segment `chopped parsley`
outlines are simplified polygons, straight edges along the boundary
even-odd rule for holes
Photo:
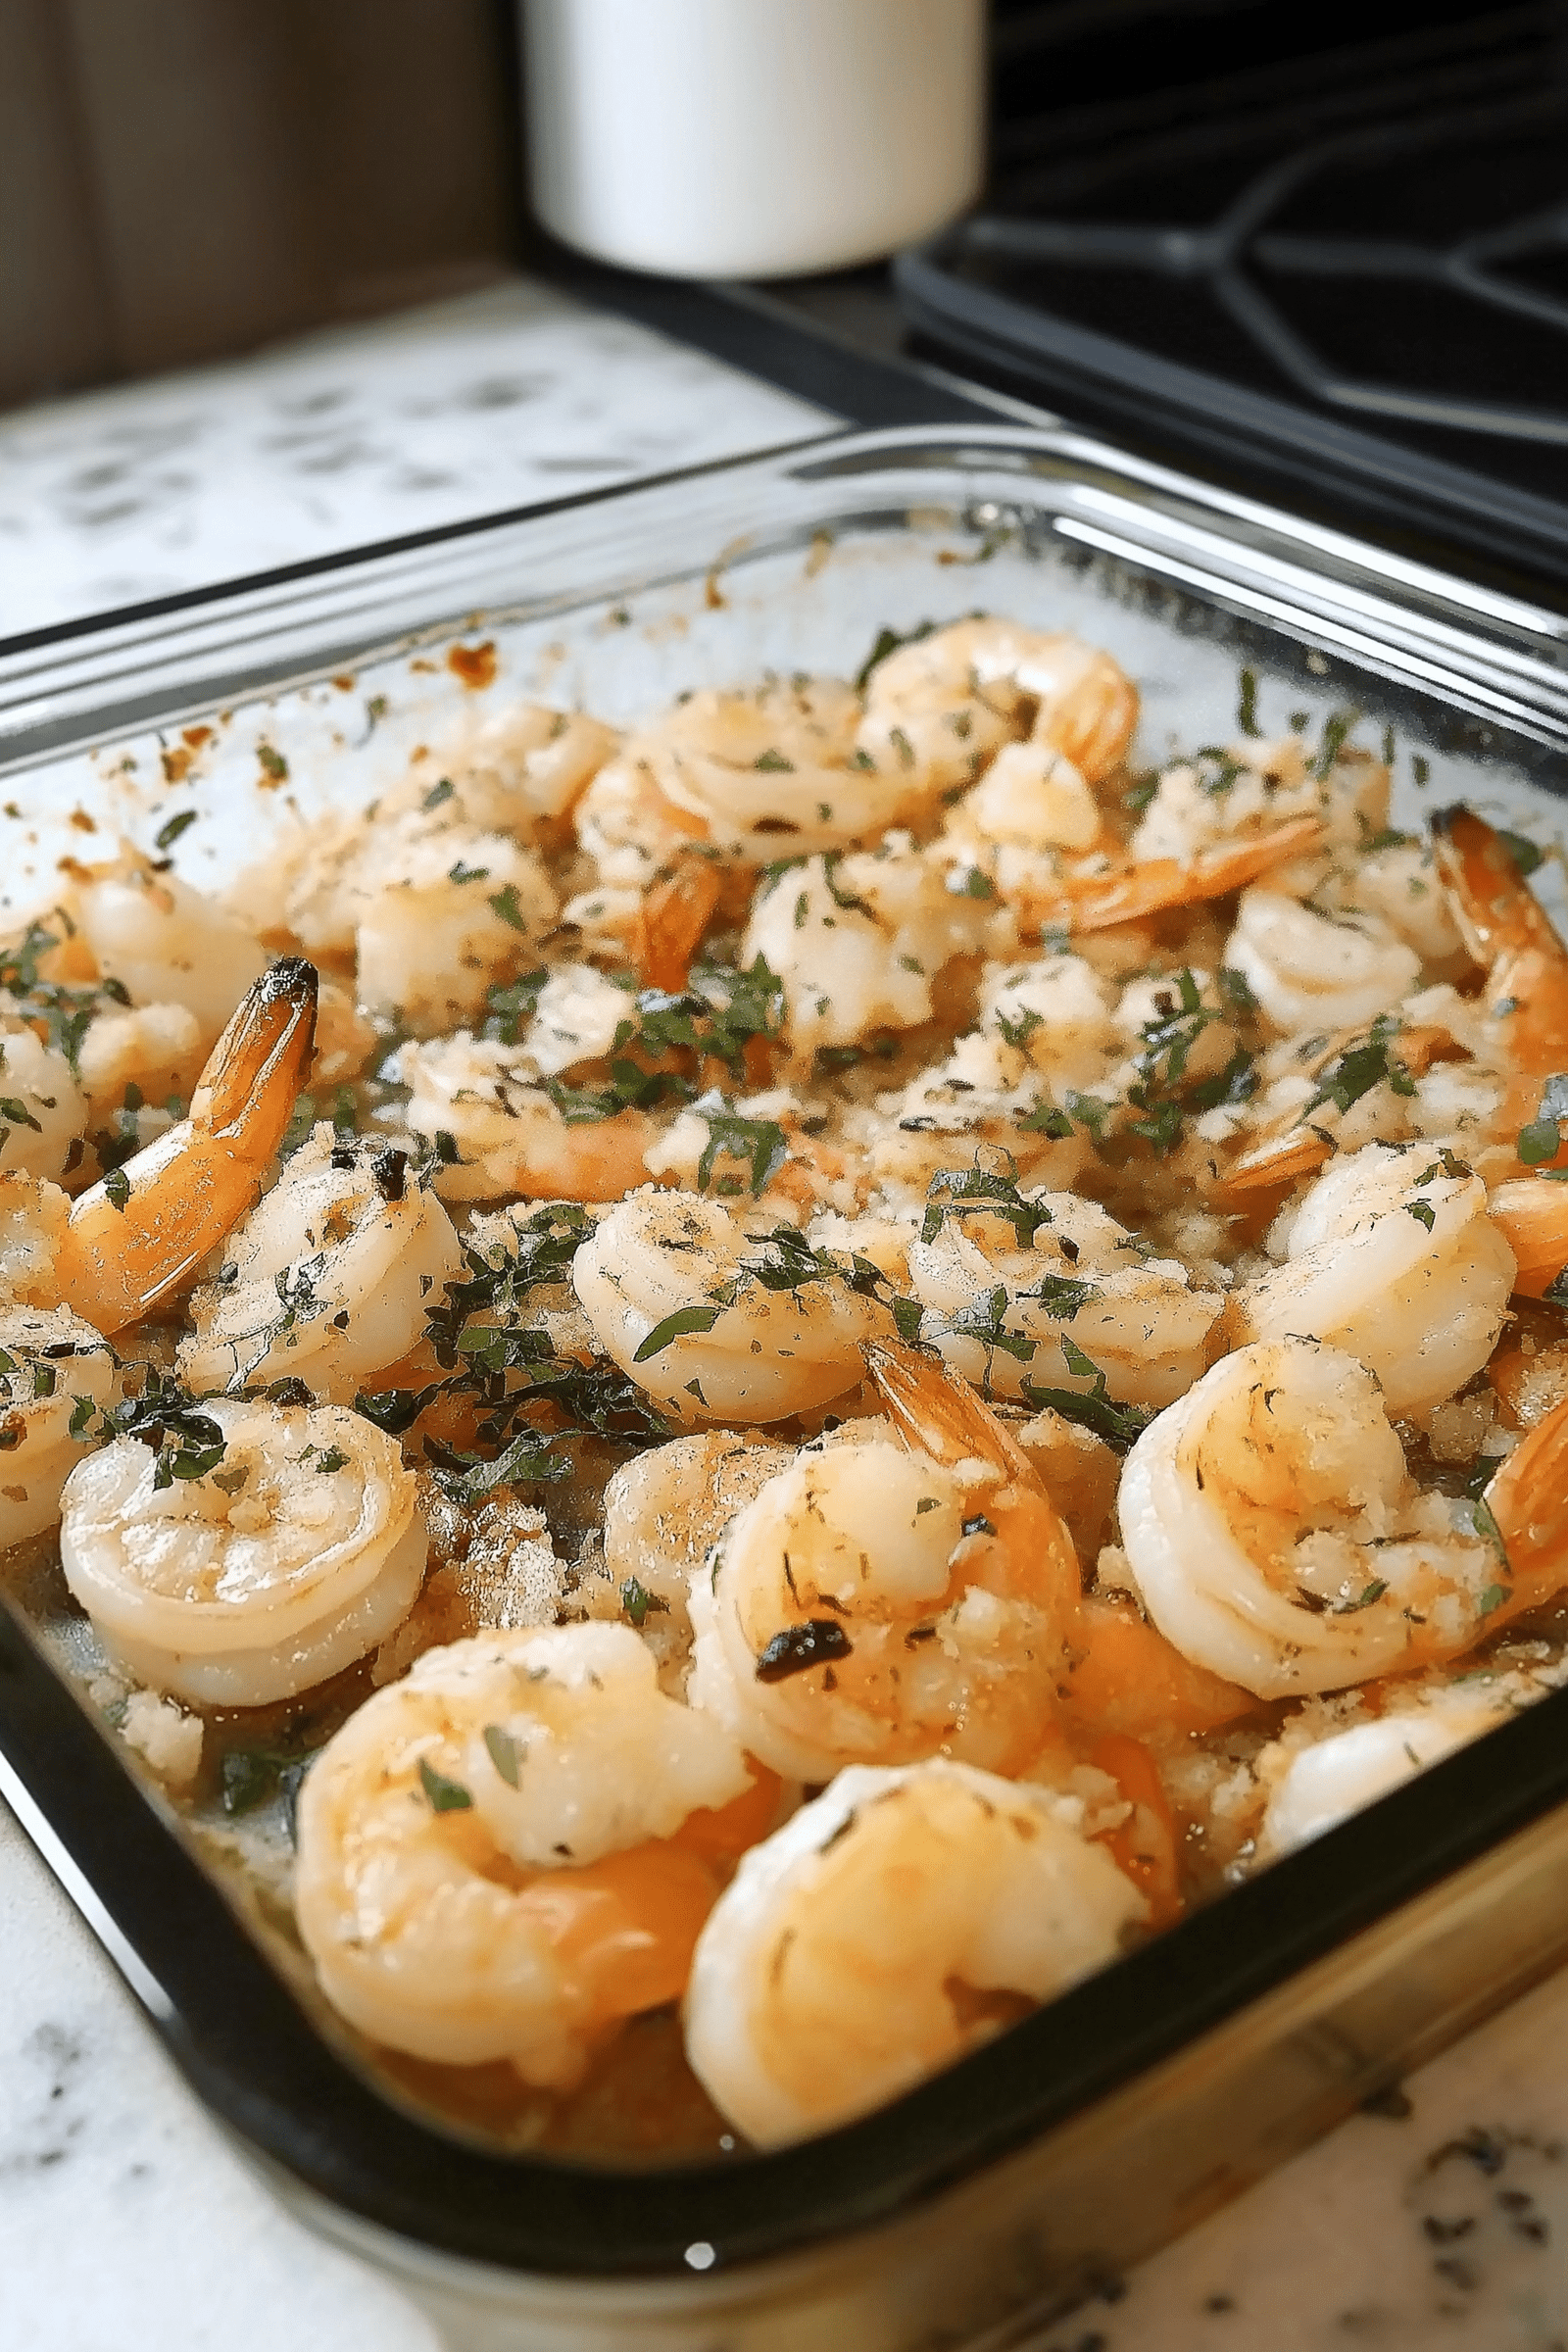
[[[1060,1340],[1068,1372],[1074,1377],[1093,1381],[1090,1391],[1045,1387],[1024,1381],[1021,1394],[1034,1411],[1052,1409],[1068,1422],[1084,1427],[1104,1440],[1117,1451],[1125,1453],[1153,1418],[1152,1412],[1109,1398],[1107,1375],[1065,1332]]]
[[[1568,1119],[1568,1073],[1550,1075],[1544,1082],[1537,1118],[1520,1130],[1516,1145],[1517,1156],[1526,1166],[1541,1166],[1555,1159],[1562,1143],[1561,1123]]]
[[[1024,1199],[1015,1181],[1015,1168],[1009,1174],[995,1173],[981,1166],[978,1159],[965,1171],[941,1171],[931,1179],[920,1236],[922,1243],[934,1242],[948,1215],[982,1212],[999,1217],[1010,1225],[1019,1248],[1031,1248],[1036,1233],[1054,1221],[1050,1208]]]
[[[1301,1113],[1301,1123],[1320,1107],[1332,1104],[1344,1115],[1378,1084],[1386,1082],[1395,1095],[1406,1097],[1415,1095],[1415,1082],[1393,1049],[1401,1029],[1396,1015],[1384,1015],[1374,1022],[1366,1040],[1338,1054],[1318,1080],[1318,1089]]]
[[[471,1809],[472,1795],[464,1785],[444,1775],[431,1766],[427,1758],[420,1757],[417,1766],[418,1780],[432,1811],[438,1813]]]
[[[168,852],[196,821],[199,813],[195,808],[190,808],[178,812],[168,819],[155,835],[155,845],[160,852]]]

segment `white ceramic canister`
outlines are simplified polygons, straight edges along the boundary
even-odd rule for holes
[[[641,270],[710,277],[799,274],[867,262],[933,231],[976,198],[983,169],[986,0],[523,0],[529,159],[535,206],[545,225],[565,242],[602,259]]]

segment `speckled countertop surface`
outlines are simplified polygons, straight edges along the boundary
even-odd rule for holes
[[[0,420],[0,635],[453,519],[806,435],[825,421],[803,404],[621,321],[579,311],[555,293],[520,284],[368,329],[323,337],[234,367],[78,399]],[[387,2284],[307,2233],[257,2184],[175,2077],[112,1969],[9,1815],[0,1807],[0,2345],[4,2352],[436,2352],[428,2325]],[[1122,2290],[1038,2337],[1038,2352],[1550,2352],[1568,2345],[1568,1974],[1521,2001],[1406,2084],[1409,2113],[1359,2117],[1131,2276]]]

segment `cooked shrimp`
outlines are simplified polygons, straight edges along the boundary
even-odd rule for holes
[[[1224,956],[1226,965],[1241,972],[1268,1022],[1281,1035],[1351,1029],[1387,1012],[1415,987],[1421,970],[1418,955],[1372,916],[1329,918],[1276,890],[1255,888],[1245,891]]]
[[[659,1692],[653,1659],[629,1626],[593,1625],[483,1634],[425,1654],[405,1679],[374,1694],[334,1737],[307,1776],[298,1810],[297,1920],[327,1999],[365,2034],[424,2059],[463,2066],[507,2060],[526,2082],[565,2089],[579,2080],[592,2054],[624,2018],[673,1999],[684,1986],[695,1942],[718,1886],[709,1860],[728,1808],[749,1794],[749,1774],[739,1746],[715,1722]]]
[[[403,1113],[410,1130],[433,1143],[442,1156],[434,1181],[442,1198],[457,1200],[498,1200],[516,1195],[545,1200],[613,1200],[648,1178],[643,1156],[659,1130],[644,1112],[629,1109],[608,1118],[573,1118],[539,1084],[528,1049],[476,1038],[462,1028],[451,1037],[407,1043],[397,1051],[396,1073],[413,1091]]]
[[[50,1307],[59,1301],[54,1262],[66,1232],[71,1201],[60,1187],[14,1170],[0,1170],[0,1304],[18,1303]]]
[[[1500,1572],[1495,1619],[1498,1626],[1555,1597],[1568,1582],[1568,1400],[1559,1400],[1540,1419],[1502,1462],[1485,1490],[1484,1500],[1504,1552],[1504,1564]]]
[[[1517,1263],[1512,1286],[1516,1295],[1530,1298],[1556,1297],[1556,1287],[1568,1264],[1568,1185],[1549,1177],[1527,1177],[1501,1183],[1490,1195],[1490,1214]]]
[[[1072,934],[1092,933],[1137,922],[1168,909],[1193,906],[1244,890],[1274,867],[1319,846],[1322,831],[1315,818],[1289,821],[1267,833],[1180,859],[1161,858],[1113,865],[1102,859],[1052,877],[1036,876],[1009,897],[1021,929],[1034,936],[1056,928]]]
[[[119,1396],[119,1367],[113,1351],[96,1331],[68,1309],[9,1304],[0,1307],[0,1550],[49,1527],[59,1516],[61,1491],[71,1470],[96,1439],[96,1416]]]
[[[1022,1396],[1030,1386],[1087,1390],[1095,1376],[1072,1372],[1064,1352],[1064,1336],[1103,1373],[1110,1396],[1153,1407],[1171,1402],[1203,1371],[1207,1339],[1224,1302],[1220,1295],[1196,1287],[1182,1263],[1145,1255],[1131,1235],[1102,1208],[1067,1192],[1020,1191],[977,1169],[968,1175],[935,1179],[922,1234],[908,1250],[909,1279],[925,1310],[919,1334],[957,1372],[1003,1396]]]
[[[184,1005],[198,1021],[200,1051],[210,1051],[235,1009],[267,968],[267,953],[251,926],[172,874],[157,870],[129,842],[122,842],[116,860],[96,866],[66,860],[67,886],[60,906],[74,928],[58,958],[74,980],[111,980],[123,989],[133,1006]]]
[[[193,1334],[181,1342],[176,1358],[181,1378],[198,1393],[295,1376],[325,1399],[346,1403],[376,1373],[409,1353],[423,1336],[428,1311],[441,1303],[446,1285],[464,1273],[463,1251],[447,1214],[406,1153],[375,1138],[338,1138],[324,1121],[284,1166],[278,1181],[227,1241],[224,1264],[215,1281],[198,1289],[189,1304]]]
[[[995,906],[946,887],[941,869],[914,851],[906,836],[895,835],[880,853],[836,860],[814,858],[765,880],[754,905],[742,951],[743,965],[760,955],[785,986],[787,1038],[798,1060],[808,1060],[818,1048],[856,1043],[879,1027],[910,1029],[933,1017],[933,981],[955,956],[974,953],[981,945]]]
[[[1257,1770],[1269,1791],[1258,1838],[1259,1858],[1272,1859],[1314,1838],[1505,1720],[1511,1710],[1507,1696],[1487,1690],[1475,1694],[1433,1692],[1420,1694],[1430,1702],[1419,1707],[1402,1706],[1294,1750],[1275,1773],[1269,1748],[1259,1755]]]
[[[1389,819],[1390,777],[1387,765],[1354,747],[1344,747],[1325,775],[1319,773],[1300,736],[1276,739],[1249,739],[1175,762],[1162,771],[1129,847],[1135,860],[1169,858],[1184,860],[1289,822],[1311,818],[1321,826],[1321,838],[1312,853],[1281,873],[1277,886],[1298,897],[1322,880],[1329,853],[1357,855],[1365,842],[1383,833]]]
[[[1119,1500],[1124,1549],[1143,1600],[1159,1631],[1192,1661],[1264,1697],[1328,1690],[1457,1654],[1474,1642],[1506,1598],[1496,1547],[1466,1528],[1463,1508],[1416,1492],[1372,1373],[1339,1348],[1293,1338],[1238,1348],[1157,1418],[1135,1444],[1124,1470]]]
[[[913,1076],[899,1096],[883,1101],[876,1115],[857,1125],[874,1175],[885,1184],[925,1188],[933,1178],[988,1150],[1007,1152],[1021,1172],[1048,1177],[1057,1186],[1069,1185],[1091,1154],[1089,1131],[1064,1119],[1038,1070],[1024,1066],[1022,1054],[990,1032],[973,1032],[957,1040],[948,1061]]]
[[[1224,1115],[1242,1149],[1217,1181],[1220,1197],[1237,1200],[1315,1172],[1337,1153],[1350,1154],[1370,1143],[1396,1144],[1420,1135],[1463,1148],[1469,1135],[1485,1141],[1502,1098],[1502,1086],[1473,1060],[1477,1025],[1450,987],[1424,990],[1374,1022],[1330,1038],[1308,1037],[1299,1047],[1276,1048],[1261,1065],[1273,1075],[1247,1107]]]
[[[996,850],[995,872],[1002,895],[1010,896],[1010,886],[1033,876],[1035,854],[1059,850],[1083,854],[1095,847],[1102,833],[1102,813],[1088,783],[1073,762],[1048,743],[1006,743],[998,751],[981,781],[956,806],[946,829],[947,841],[981,852]]]
[[[1568,1068],[1568,951],[1545,911],[1527,885],[1504,840],[1483,819],[1460,805],[1433,815],[1432,832],[1435,860],[1465,946],[1487,972],[1487,1000],[1499,1031],[1502,1057],[1511,1068],[1534,1077]]]
[[[1075,1801],[941,1758],[895,1770],[854,1767],[745,1858],[699,1938],[685,2004],[687,2057],[716,2104],[753,2140],[765,2148],[802,2138],[876,2107],[993,2036],[1006,2024],[1115,1957],[1148,1906],[1102,1846],[1084,1837]]]
[[[733,1521],[690,1590],[695,1644],[691,1698],[727,1721],[751,1751],[788,1777],[822,1782],[848,1762],[897,1763],[944,1752],[996,1771],[1018,1772],[1053,1736],[1055,1686],[1080,1585],[1071,1540],[1020,1450],[971,1395],[924,1359],[874,1346],[867,1358],[906,1444],[850,1433],[803,1450]]]
[[[631,947],[639,974],[649,986],[672,992],[684,989],[700,944],[718,907],[724,888],[723,870],[711,861],[694,856],[675,858],[667,870],[662,870],[639,900]]]
[[[1118,1029],[1111,1007],[1112,991],[1084,957],[1059,953],[1027,963],[988,965],[982,981],[980,998],[981,1027],[1019,1055],[1019,1067],[1037,1068],[1057,1087],[1092,1090],[1117,1056]]]
[[[122,1436],[80,1461],[67,1482],[62,1504],[61,1557],[68,1583],[113,1656],[147,1685],[204,1706],[256,1706],[295,1695],[342,1670],[384,1640],[412,1607],[424,1573],[428,1537],[416,1507],[415,1480],[393,1440],[359,1415],[337,1406],[287,1407],[265,1400],[219,1398],[205,1401],[176,1452]]]
[[[56,1259],[56,1284],[63,1300],[110,1337],[192,1278],[203,1260],[256,1201],[311,1059],[317,981],[315,968],[299,959],[284,959],[263,974],[240,1006],[205,1065],[188,1116],[74,1201]]]
[[[728,1522],[753,1500],[763,1485],[793,1459],[793,1449],[757,1434],[715,1430],[685,1437],[638,1454],[614,1473],[604,1493],[604,1558],[608,1576],[619,1595],[633,1583],[647,1597],[642,1606],[668,1618],[677,1638],[689,1635],[689,1587]]]
[[[919,807],[929,788],[890,747],[873,756],[856,741],[861,707],[853,687],[833,678],[771,681],[751,692],[698,691],[627,744],[625,758],[643,762],[665,801],[701,823],[706,839],[722,858],[759,866],[782,856],[808,856],[871,842]]]
[[[0,1018],[0,1171],[15,1170],[38,1179],[58,1179],[80,1153],[80,1142],[90,1114],[87,1098],[64,1051],[44,1044],[24,1022]]]
[[[415,819],[377,833],[356,934],[357,979],[360,1001],[370,1012],[396,1016],[419,1036],[440,1034],[482,1010],[487,989],[537,960],[539,940],[555,921],[558,899],[538,856],[503,834]]]
[[[211,1042],[196,1014],[187,1006],[172,1003],[100,1011],[88,1023],[77,1051],[77,1076],[87,1096],[87,1120],[101,1123],[120,1110],[133,1088],[151,1104],[164,1104],[171,1096],[189,1099]]]
[[[888,1322],[873,1298],[852,1288],[849,1268],[809,1250],[789,1229],[733,1214],[717,1201],[690,1194],[648,1188],[616,1203],[579,1250],[571,1269],[575,1291],[605,1351],[659,1403],[678,1412],[744,1424],[768,1422],[814,1409],[858,1385],[862,1375],[860,1344]]]
[[[391,800],[393,806],[416,806],[425,814],[440,809],[482,830],[506,833],[525,842],[550,836],[567,816],[594,775],[612,755],[618,742],[614,730],[586,714],[525,701],[469,720],[448,740],[434,745]]]
[[[1294,1213],[1285,1264],[1232,1293],[1226,1318],[1234,1337],[1244,1341],[1276,1341],[1295,1336],[1321,1340],[1361,1359],[1378,1377],[1390,1412],[1420,1414],[1440,1404],[1485,1365],[1502,1329],[1514,1276],[1514,1254],[1489,1215],[1485,1185],[1453,1152],[1420,1143],[1393,1149],[1374,1144],[1338,1161],[1310,1188]]]
[[[1006,738],[1023,735],[1063,755],[1090,783],[1098,782],[1122,760],[1137,725],[1138,692],[1109,654],[1066,633],[1036,632],[1003,620],[971,617],[899,647],[872,668],[859,739],[881,762],[891,754],[925,771],[940,787],[968,780],[978,761]]]
[[[1113,1589],[1087,1595],[1075,1623],[1067,1672],[1059,1690],[1062,1721],[1068,1732],[1080,1738],[1128,1737],[1163,1755],[1256,1709],[1256,1697],[1237,1683],[1191,1660],[1151,1622],[1131,1596]]]

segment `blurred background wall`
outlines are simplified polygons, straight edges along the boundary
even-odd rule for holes
[[[509,0],[0,0],[0,405],[229,354],[311,324],[381,312],[480,284],[515,263],[525,237],[517,150],[515,47]]]

